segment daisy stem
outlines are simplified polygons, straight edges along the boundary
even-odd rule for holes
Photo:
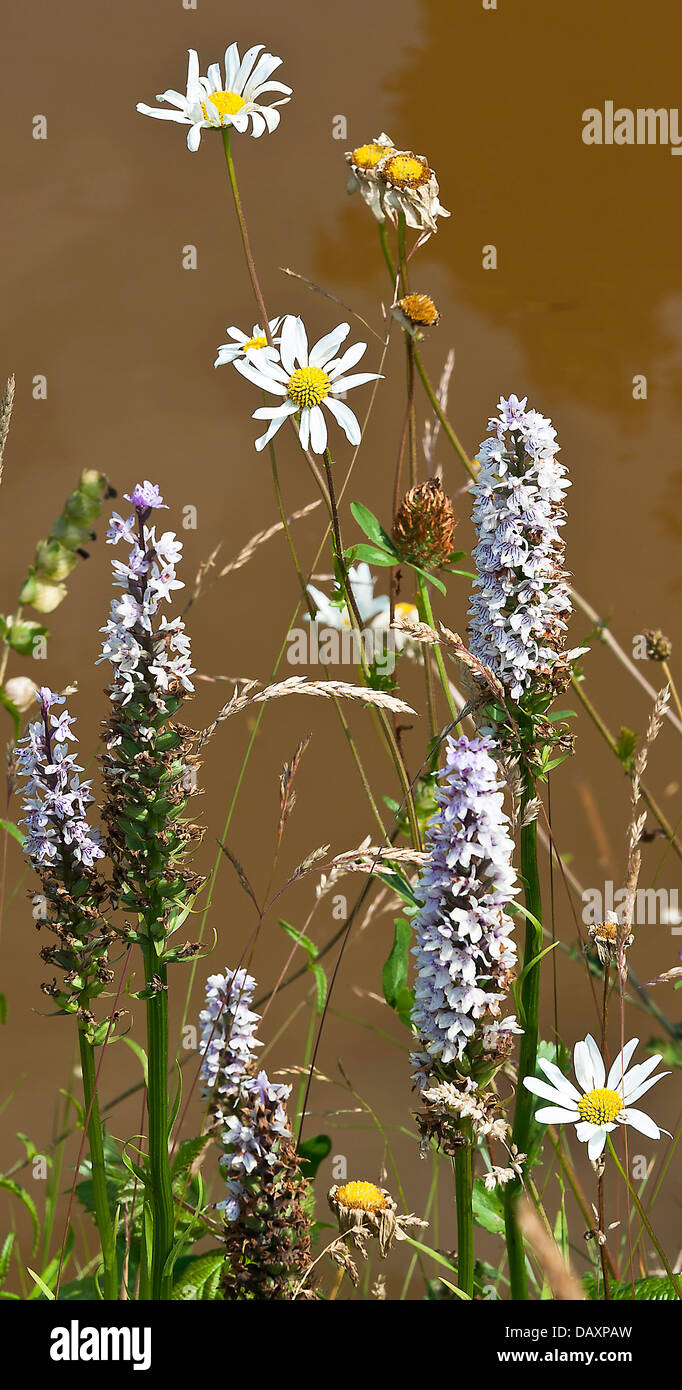
[[[472,1144],[471,1137],[467,1136],[464,1143],[457,1147],[454,1160],[458,1243],[457,1250],[458,1287],[471,1298],[473,1297],[474,1267],[473,1179],[472,1172]]]
[[[268,344],[272,345],[272,341],[268,316],[258,278],[238,188],[231,150],[229,127],[223,127],[222,136],[228,172],[244,253],[253,290],[262,320],[263,330],[267,340]]]
[[[605,1204],[604,1187],[605,1167],[602,1159],[598,1171],[598,1193],[599,1249],[605,1300],[610,1302],[611,1296],[605,1241]],[[604,964],[603,983],[601,1025],[601,1048],[602,1056],[606,1055],[606,1044],[610,969],[609,960]]]
[[[106,1174],[99,1107],[96,1092],[96,1071],[93,1045],[87,1039],[84,1029],[79,1027],[78,1031],[85,1109],[90,1154],[92,1181],[92,1189],[96,1223],[101,1245],[103,1268],[103,1293],[105,1301],[118,1301],[118,1283],[115,1246],[106,1182]]]
[[[397,282],[397,272],[392,260],[388,245],[387,232],[387,222],[385,220],[378,223],[380,240],[382,252],[386,263],[392,284],[395,290]]]
[[[436,643],[434,647],[434,654],[440,677],[443,690],[452,719],[457,726],[459,722],[459,712],[454,702],[450,687],[440,643]],[[418,575],[419,592],[425,620],[434,632],[437,632],[431,604],[427,581],[422,576]]]
[[[511,1142],[519,1152],[527,1154],[534,1096],[523,1084],[525,1076],[535,1076],[537,1056],[540,967],[539,956],[543,946],[541,896],[537,860],[537,818],[521,828],[521,874],[524,881],[526,907],[534,920],[527,916],[521,994],[521,1020],[524,1031],[521,1038],[515,1111]],[[506,1237],[510,1271],[511,1295],[513,1300],[527,1300],[528,1294],[524,1240],[518,1223],[517,1205],[522,1183],[519,1179],[506,1187],[504,1200]],[[528,784],[522,796],[522,812],[534,795],[533,785]]]
[[[666,1256],[656,1237],[637,1192],[623,1168],[619,1160],[612,1142],[610,1135],[607,1135],[607,1146],[618,1171],[621,1176],[626,1183],[643,1225],[677,1294],[678,1299],[682,1300],[682,1290]]]

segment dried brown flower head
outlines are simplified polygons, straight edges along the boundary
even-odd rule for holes
[[[396,515],[393,530],[393,539],[402,558],[423,568],[436,567],[445,563],[453,551],[455,529],[457,524],[451,501],[444,492],[440,480],[434,477],[411,488],[405,495]]]
[[[606,966],[613,960],[621,944],[625,950],[632,944],[635,936],[615,920],[610,920],[605,922],[593,924],[588,927],[588,934],[596,949],[601,965]]]
[[[338,1222],[340,1235],[349,1235],[358,1248],[363,1249],[363,1240],[370,1236],[378,1238],[381,1259],[386,1257],[394,1239],[401,1239],[404,1228],[417,1225],[422,1226],[427,1223],[412,1215],[398,1216],[396,1202],[388,1191],[366,1181],[350,1181],[342,1185],[335,1184],[328,1192],[329,1204]]]
[[[666,661],[670,658],[672,651],[672,642],[659,630],[648,630],[643,633],[646,641],[646,653],[648,658],[653,661],[661,662]]]

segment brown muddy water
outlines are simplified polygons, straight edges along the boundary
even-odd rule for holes
[[[103,469],[121,494],[140,476],[159,481],[177,527],[184,507],[197,508],[197,529],[184,531],[187,579],[218,544],[224,563],[277,517],[267,460],[254,452],[253,391],[234,373],[211,365],[228,323],[249,327],[256,319],[229,197],[220,140],[207,131],[197,155],[187,153],[182,128],[137,116],[134,103],[185,81],[185,49],[197,47],[204,67],[231,42],[261,42],[282,57],[294,95],[273,138],[235,141],[242,194],[269,312],[302,312],[314,339],[338,322],[344,311],[279,272],[287,265],[323,286],[381,329],[379,305],[389,294],[373,219],[360,200],[346,197],[343,150],[381,132],[429,156],[451,215],[414,263],[413,287],[433,294],[443,317],[423,352],[433,378],[455,348],[449,412],[469,452],[474,450],[501,393],[517,392],[554,420],[572,477],[567,557],[577,585],[629,652],[634,634],[658,626],[679,642],[682,391],[682,282],[679,229],[681,162],[666,146],[585,146],[580,136],[587,107],[678,107],[679,15],[675,4],[658,5],[646,25],[632,0],[552,6],[529,0],[485,10],[479,0],[346,0],[344,6],[260,3],[255,26],[214,0],[94,6],[81,0],[39,4],[6,7],[3,23],[2,255],[0,376],[17,375],[17,398],[2,487],[1,601],[8,612],[32,554],[85,465]],[[380,1179],[389,1143],[410,1210],[423,1211],[432,1175],[409,1135],[413,1108],[404,1035],[377,995],[393,928],[385,914],[354,935],[343,962],[317,1064],[335,1084],[314,1085],[307,1133],[325,1129],[352,1176]],[[228,840],[258,890],[265,890],[277,830],[279,769],[304,734],[314,735],[302,767],[279,879],[321,842],[337,851],[356,846],[373,825],[332,707],[291,699],[267,710],[241,789]],[[2,1030],[2,1170],[23,1154],[19,1131],[44,1149],[71,1065],[72,1029],[42,1013],[41,966],[18,845],[9,843],[1,957],[10,1017]],[[297,601],[296,580],[280,535],[197,604],[189,617],[197,669],[210,676],[268,678]],[[556,842],[585,887],[622,882],[630,789],[615,759],[583,714],[575,722],[579,752],[552,779],[552,813]],[[103,713],[104,671],[93,666],[109,598],[109,556],[100,537],[50,622],[52,642],[37,677],[57,688],[76,680],[82,750],[91,757]],[[387,517],[403,412],[404,362],[396,337],[349,494]],[[199,806],[208,829],[200,867],[211,866],[252,726],[244,715],[224,726],[208,750]],[[613,730],[646,726],[648,699],[598,639],[585,663],[590,696]],[[218,938],[211,969],[237,962],[253,925],[253,910],[226,863],[220,867],[209,923]],[[301,1065],[309,1020],[300,983],[278,995],[264,1025],[272,1068]],[[584,968],[561,955],[557,963],[559,1028],[569,1044],[596,1024]],[[672,824],[682,816],[678,735],[667,726],[652,754],[648,782]],[[644,981],[677,964],[682,938],[665,925],[642,926],[630,959]],[[278,448],[286,508],[291,512],[315,496],[305,465],[287,438]],[[290,945],[271,914],[253,964],[264,990],[278,977]],[[671,1258],[680,1248],[680,1181],[675,1159],[655,1212]],[[139,1081],[138,1061],[120,1042],[107,1053],[100,1091],[105,1102]],[[644,848],[642,886],[680,887],[679,860],[656,838]],[[394,795],[392,776],[361,710],[351,720],[376,789]],[[679,1072],[656,1089],[651,1113],[674,1131],[680,1110]],[[230,686],[201,682],[188,715],[198,728],[209,722]],[[468,582],[452,580],[436,611],[453,629],[464,627]],[[426,1238],[446,1248],[454,1243],[449,1181],[443,1172],[438,1219]],[[118,1139],[138,1131],[140,1097],[116,1106],[108,1122]],[[311,565],[323,527],[317,513],[296,524],[302,563]],[[311,882],[281,900],[281,915],[300,927],[313,899]],[[467,481],[455,456],[441,440],[437,456],[452,495]],[[575,941],[573,917],[560,884],[556,888],[556,935]],[[662,1026],[628,1006],[625,1031],[649,1040]],[[315,939],[324,944],[336,926],[329,899],[315,918]],[[664,984],[654,994],[668,1019],[678,1020],[680,995]],[[189,970],[175,967],[173,1018],[178,1024]],[[469,498],[458,495],[460,546],[470,548]],[[390,1260],[391,1293],[398,1294],[408,1261],[399,1249]],[[413,765],[423,756],[423,733],[415,728],[405,745]],[[341,1068],[383,1129],[341,1087]],[[482,269],[482,247],[497,247],[498,269]],[[544,1025],[549,1036],[553,1006],[548,967]],[[47,140],[31,138],[37,114],[47,117]],[[201,999],[201,964],[188,1017],[196,1019]],[[421,700],[420,677],[409,670],[404,689]],[[348,141],[331,136],[338,115],[347,118]],[[646,376],[647,399],[633,398],[633,377]],[[47,399],[31,396],[36,375],[47,379]],[[634,1151],[653,1157],[655,1145],[635,1135]],[[197,269],[181,266],[186,246],[196,246]],[[570,1209],[576,1244],[583,1246],[581,1218]],[[577,615],[572,636],[581,641],[589,625]],[[320,1215],[330,1171],[320,1175]],[[39,1180],[23,1175],[39,1202]],[[360,881],[343,884],[350,903]]]

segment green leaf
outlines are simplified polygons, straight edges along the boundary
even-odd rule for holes
[[[6,997],[4,993],[0,993],[0,1023],[4,1024],[7,1022],[8,1010]]]
[[[23,1187],[8,1178],[0,1177],[0,1189],[4,1189],[16,1197],[26,1208],[30,1215],[33,1228],[34,1238],[32,1249],[32,1256],[36,1253],[40,1236],[40,1223],[35,1205],[32,1199]]]
[[[16,824],[8,820],[0,819],[0,827],[11,835],[22,847],[26,838],[23,833]]]
[[[184,1174],[191,1167],[195,1160],[211,1141],[210,1136],[205,1135],[182,1141],[179,1145],[172,1166],[172,1174],[174,1178]]]
[[[11,1231],[7,1236],[0,1252],[0,1286],[3,1284],[8,1272],[15,1238],[17,1232]]]
[[[301,1170],[304,1177],[310,1180],[314,1178],[321,1164],[331,1151],[332,1143],[330,1136],[321,1133],[303,1141],[298,1150],[298,1157]]]
[[[375,875],[414,908],[418,907],[418,902],[411,884],[397,869],[390,865],[384,865]]]
[[[205,1254],[190,1258],[178,1277],[171,1294],[172,1300],[189,1301],[208,1301],[217,1299],[221,1272],[225,1262],[226,1256],[224,1251],[212,1251]]]
[[[145,1086],[148,1084],[148,1059],[145,1050],[135,1041],[127,1036],[120,1038],[133,1051],[140,1061],[142,1069]]]
[[[351,513],[358,524],[371,541],[388,551],[397,559],[397,554],[394,544],[391,538],[371,511],[362,504],[353,502],[351,506]]]
[[[363,544],[353,546],[347,554],[353,556],[355,560],[359,560],[368,563],[388,567],[395,566],[397,562],[397,557],[393,552],[389,552],[376,546]]]
[[[10,715],[13,723],[14,737],[16,742],[19,737],[21,725],[21,720],[19,712],[16,706],[7,695],[3,688],[0,686],[0,702]],[[3,826],[6,823],[2,822]]]
[[[386,1001],[403,1019],[409,1025],[409,1011],[407,1018],[404,1017],[405,995],[407,988],[409,960],[409,950],[412,934],[411,924],[404,918],[396,918],[394,925],[394,938],[392,948],[382,970],[382,987]]]
[[[616,753],[622,763],[626,764],[632,757],[636,747],[638,735],[632,731],[625,727],[621,727],[616,746]]]
[[[634,1301],[680,1301],[670,1278],[662,1275],[639,1279],[634,1282]],[[612,1300],[621,1301],[633,1301],[633,1286],[630,1281],[610,1282],[610,1292]],[[582,1280],[590,1299],[603,1298],[603,1292],[598,1289],[597,1280],[591,1275],[586,1275]]]
[[[473,1183],[473,1208],[474,1222],[492,1234],[504,1235],[505,1227],[502,1198],[497,1187],[490,1191],[485,1188],[484,1178],[476,1178]]]
[[[27,1271],[34,1281],[38,1288],[48,1300],[53,1301],[55,1300],[55,1296],[53,1292],[44,1282],[42,1278],[29,1267],[27,1265]],[[29,1298],[33,1296],[30,1294]]]

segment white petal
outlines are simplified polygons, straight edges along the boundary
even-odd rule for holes
[[[258,54],[263,51],[264,45],[260,44],[254,46],[246,52],[239,67],[234,79],[234,85],[231,90],[238,95],[242,95],[245,86],[253,67]]]
[[[294,315],[286,315],[283,321],[280,340],[280,356],[283,367],[289,377],[295,370],[298,339],[297,325],[299,321]]]
[[[350,324],[344,322],[334,330],[319,340],[310,351],[309,365],[321,368],[334,357],[340,345],[345,339],[350,331]]]
[[[148,116],[159,119],[179,123],[188,123],[188,117],[183,113],[176,111],[168,111],[150,107],[143,103],[138,103],[136,107],[137,111]]]
[[[262,389],[272,394],[286,396],[287,392],[283,384],[257,369],[252,359],[235,361],[235,367],[243,376]]]
[[[225,91],[234,92],[234,83],[240,64],[240,56],[237,44],[235,42],[226,49],[224,57],[225,73]]]
[[[188,147],[191,152],[196,152],[200,146],[202,125],[198,123],[193,125],[192,125],[188,133],[187,142]]]
[[[613,1089],[617,1089],[627,1096],[631,1090],[640,1085],[651,1073],[662,1059],[661,1054],[655,1055],[632,1067],[625,1073],[622,1086],[618,1078],[618,1084],[614,1081]]]
[[[273,419],[275,418],[284,419],[289,415],[295,413],[297,408],[294,402],[285,402],[280,405],[273,407],[260,407],[253,412],[252,418],[257,419]]]
[[[629,1107],[621,1111],[617,1118],[620,1123],[628,1124],[648,1137],[656,1139],[660,1139],[660,1132],[659,1128],[651,1118],[643,1112],[637,1109]]]
[[[635,1038],[627,1042],[619,1053],[609,1071],[606,1085],[608,1089],[621,1090],[621,1083],[626,1072],[631,1058],[638,1044],[639,1039]]]
[[[591,1057],[594,1079],[594,1087],[599,1088],[603,1087],[605,1082],[605,1066],[598,1045],[590,1033],[584,1038]]]
[[[577,1104],[573,1102],[573,1097],[546,1082],[534,1077],[525,1077],[523,1083],[526,1089],[539,1096],[561,1106],[566,1109],[573,1109],[578,1115]]]
[[[332,380],[346,371],[349,371],[361,358],[366,350],[367,346],[365,343],[360,342],[353,344],[336,362],[328,362],[326,366],[327,373]]]
[[[162,93],[157,95],[157,100],[162,101],[166,101],[182,110],[186,109],[187,100],[185,95],[173,89],[168,89]]]
[[[657,1075],[637,1086],[632,1090],[627,1090],[624,1099],[626,1106],[630,1106],[632,1102],[638,1100],[652,1087],[661,1079],[671,1074],[670,1072],[664,1072]]]
[[[280,113],[271,106],[263,106],[261,112],[268,128],[268,132],[271,133],[276,129],[280,121]]]
[[[310,409],[304,408],[301,413],[299,436],[301,447],[307,451],[310,441]]]
[[[576,1135],[580,1142],[587,1143],[592,1135],[600,1132],[602,1126],[596,1126],[588,1122],[584,1121],[576,1124]]]
[[[252,129],[253,138],[260,138],[266,129],[266,122],[262,114],[255,111],[251,113]]]
[[[207,75],[212,91],[215,92],[223,90],[222,85],[222,78],[219,65],[218,63],[212,63],[207,70]]]
[[[545,1124],[560,1123],[575,1123],[575,1113],[564,1109],[558,1106],[548,1106],[540,1109],[535,1112],[535,1119]]]
[[[369,373],[361,373],[333,380],[332,389],[334,394],[354,388],[373,380],[379,379],[379,374]]]
[[[356,446],[361,443],[361,430],[358,420],[352,411],[342,402],[329,395],[323,402],[334,416],[346,435],[351,445]]]
[[[259,100],[262,95],[274,92],[279,92],[289,99],[293,93],[291,88],[278,81],[260,83],[255,87],[252,86],[252,79],[249,84],[250,99],[255,100]]]
[[[310,444],[313,452],[319,455],[324,453],[327,443],[328,438],[326,421],[323,412],[319,406],[315,406],[310,411]]]
[[[266,53],[264,53],[257,63],[249,78],[247,86],[247,95],[253,98],[255,94],[254,88],[264,85],[271,75],[282,62],[282,58]]]
[[[594,1162],[601,1154],[606,1144],[606,1130],[601,1128],[588,1140],[588,1157]]]
[[[575,1044],[573,1058],[575,1075],[580,1085],[586,1093],[595,1089],[594,1073],[590,1054],[586,1041],[580,1041]]]
[[[577,1089],[568,1078],[564,1075],[556,1064],[544,1059],[538,1059],[538,1065],[548,1079],[557,1089],[560,1093],[564,1093],[577,1102],[581,1099],[581,1095]]]
[[[263,450],[276,433],[281,426],[285,417],[283,416],[272,421],[266,433],[255,441],[255,447],[259,452]]]
[[[187,93],[194,92],[199,85],[199,78],[200,72],[198,54],[196,50],[189,49],[188,55]]]

